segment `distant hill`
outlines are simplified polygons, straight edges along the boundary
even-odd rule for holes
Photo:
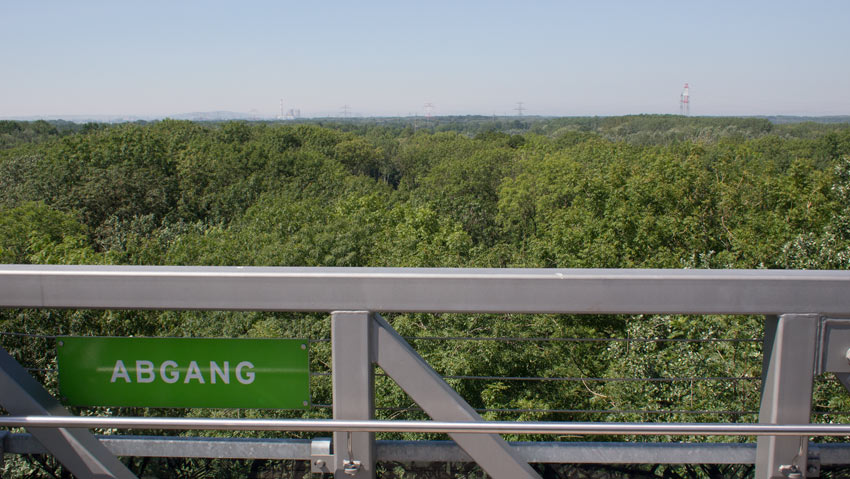
[[[826,116],[794,116],[778,115],[776,116],[760,116],[756,118],[764,118],[775,124],[786,124],[810,122],[827,124],[840,123],[850,123],[850,115]]]
[[[239,120],[257,120],[266,119],[257,114],[226,111],[210,111],[208,112],[193,112],[168,115],[54,115],[15,117],[0,117],[0,120],[25,121],[36,121],[41,120],[52,121],[66,121],[76,123],[87,123],[91,122],[102,123],[119,123],[146,122],[160,120],[166,118],[195,121],[216,121]]]
[[[181,120],[200,121],[216,121],[239,120],[254,120],[265,119],[257,114],[235,112],[229,111],[209,111],[207,112],[193,112],[174,115],[167,115],[168,118]]]

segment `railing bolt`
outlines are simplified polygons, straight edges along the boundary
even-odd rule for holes
[[[779,472],[789,479],[803,479],[803,474],[795,464],[790,465],[784,465],[779,467]]]
[[[343,463],[344,468],[343,470],[344,474],[349,475],[357,475],[360,469],[361,465],[361,461],[356,461],[348,460]]]

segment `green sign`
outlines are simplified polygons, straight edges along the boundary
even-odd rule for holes
[[[306,341],[294,339],[239,339],[60,337],[57,342],[60,396],[66,404],[84,406],[194,407],[306,409],[309,404],[309,361]]]

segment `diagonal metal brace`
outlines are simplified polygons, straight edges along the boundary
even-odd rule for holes
[[[128,469],[87,430],[78,428],[30,428],[29,432],[60,462],[75,476],[81,478],[103,478],[132,479],[137,477]],[[71,416],[71,414],[54,398],[4,349],[0,346],[0,403],[10,414],[23,416],[34,415]]]
[[[392,327],[387,321],[378,314],[373,314],[374,328],[377,341],[375,362],[433,419],[439,421],[483,421],[480,415],[431,368],[424,360]],[[516,479],[539,479],[540,477],[505,440],[496,434],[450,434],[451,438],[492,478]]]

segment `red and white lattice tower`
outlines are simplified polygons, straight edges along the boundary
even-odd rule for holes
[[[424,105],[424,111],[426,120],[431,120],[433,113],[434,109],[434,105],[430,102],[426,102]]]
[[[680,115],[689,115],[690,111],[689,92],[689,84],[685,82],[683,90],[681,94],[680,105]]]

